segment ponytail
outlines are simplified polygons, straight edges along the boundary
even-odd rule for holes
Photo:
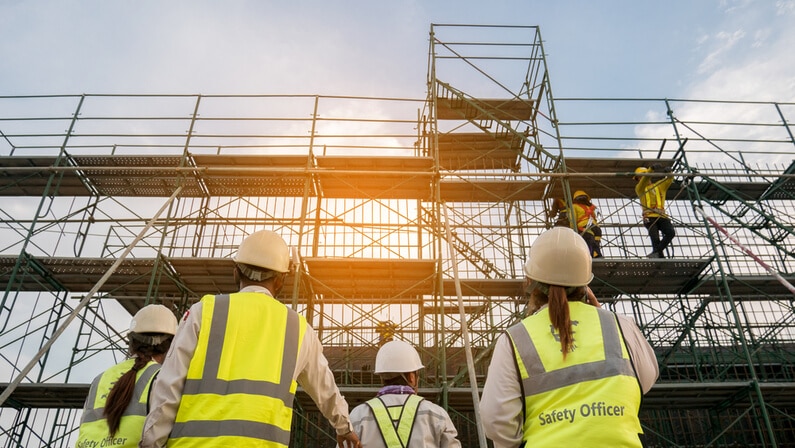
[[[557,285],[550,285],[548,297],[549,311],[550,320],[552,325],[559,334],[562,354],[564,360],[569,352],[573,349],[573,334],[572,330],[568,303],[565,288]]]
[[[569,301],[585,301],[585,287],[566,287],[554,285],[548,285],[539,283],[539,287],[535,288],[531,295],[531,303],[544,304],[548,304],[550,322],[555,330],[558,332],[564,361],[568,353],[572,351],[574,347],[574,343],[572,326],[570,318]]]
[[[156,345],[147,344],[141,340],[152,337],[134,333],[129,333],[130,354],[135,354],[135,361],[131,369],[122,375],[110,390],[105,403],[104,413],[109,429],[111,437],[115,436],[120,427],[121,419],[133,396],[138,372],[148,364],[154,356],[166,353],[170,346],[173,336],[167,334],[164,341]]]
[[[133,397],[136,381],[138,371],[148,364],[149,360],[147,357],[137,356],[132,368],[121,376],[110,391],[107,398],[104,413],[109,429],[111,437],[115,435],[120,426],[121,418],[123,414]]]

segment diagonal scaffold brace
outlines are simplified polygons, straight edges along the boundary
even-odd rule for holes
[[[23,369],[22,368],[16,378],[8,385],[0,396],[0,406],[6,401],[35,365],[42,356],[46,353],[74,319],[77,315],[117,269],[133,249],[143,238],[166,209],[182,191],[183,187],[179,186],[170,197],[147,223],[135,238],[132,243],[128,245],[122,253],[88,293],[75,308],[66,318],[61,326],[54,332],[52,336],[41,348],[38,352]]]

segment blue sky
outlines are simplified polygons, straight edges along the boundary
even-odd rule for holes
[[[664,2],[491,0],[487,1],[394,0],[388,1],[357,0],[345,1],[315,0],[268,1],[240,0],[211,1],[3,0],[0,4],[0,95],[104,93],[301,94],[424,97],[430,23],[451,23],[505,25],[539,25],[544,40],[555,97],[637,97],[795,101],[795,26],[795,0],[673,0]]]
[[[795,0],[671,0],[665,1],[567,0],[347,0],[215,0],[0,0],[0,96],[16,95],[102,93],[239,94],[305,94],[424,98],[430,24],[538,25],[544,39],[553,92],[556,97],[621,98],[679,98],[795,102]]]

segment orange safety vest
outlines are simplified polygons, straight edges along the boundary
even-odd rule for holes
[[[577,203],[574,203],[576,216],[578,231],[582,232],[589,228],[597,225],[596,210],[596,206]]]

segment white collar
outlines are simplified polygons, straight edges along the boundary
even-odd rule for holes
[[[266,294],[272,297],[275,297],[269,289],[263,286],[257,285],[248,285],[241,289],[239,292],[250,292],[261,293]]]

